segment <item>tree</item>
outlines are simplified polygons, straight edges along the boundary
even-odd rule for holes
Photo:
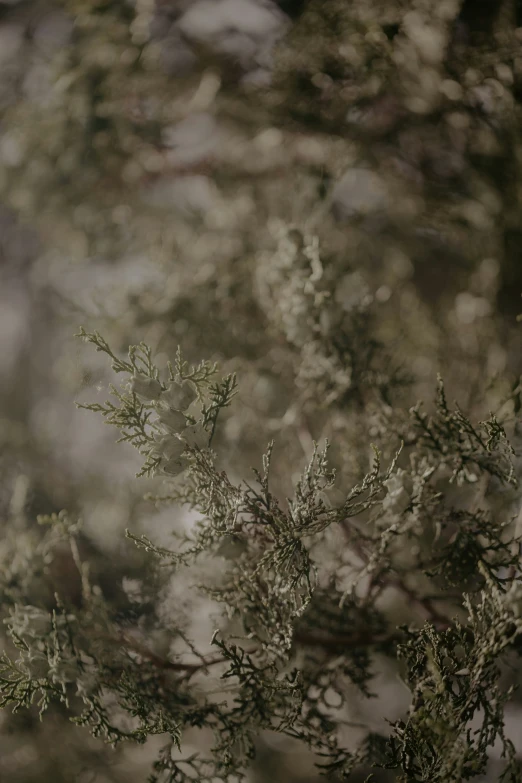
[[[12,604],[6,626],[19,657],[3,656],[2,704],[22,708],[36,702],[42,715],[54,699],[73,712],[72,720],[113,744],[123,741],[144,742],[151,734],[169,735],[149,780],[242,779],[260,732],[270,730],[304,743],[317,755],[322,771],[345,778],[364,762],[399,771],[398,780],[459,781],[484,773],[491,745],[499,739],[505,764],[501,780],[519,780],[520,767],[512,741],[505,736],[503,710],[511,692],[502,682],[502,663],[520,650],[521,619],[519,569],[520,539],[509,534],[509,522],[484,495],[516,484],[512,453],[503,427],[494,415],[477,425],[448,405],[441,379],[433,415],[415,406],[408,415],[389,414],[379,434],[387,450],[400,433],[403,442],[385,467],[376,446],[372,467],[356,485],[337,489],[339,499],[331,500],[337,479],[328,462],[328,446],[314,448],[309,462],[286,502],[273,493],[270,469],[274,442],[269,444],[253,482],[235,482],[219,467],[213,441],[220,412],[231,404],[237,388],[233,374],[215,382],[216,367],[204,361],[194,368],[178,353],[163,379],[146,344],[129,348],[128,360],[119,358],[99,334],[80,331],[80,336],[109,356],[114,372],[122,373],[127,383],[110,389],[115,401],[81,405],[104,416],[146,459],[137,476],[163,474],[173,478],[167,493],[153,499],[160,504],[181,504],[195,514],[192,528],[170,549],[127,530],[127,538],[172,570],[199,574],[195,564],[220,559],[220,572],[193,588],[224,608],[215,615],[210,654],[198,650],[186,632],[186,618],[154,618],[144,582],[127,595],[134,610],[121,619],[89,576],[89,567],[79,554],[80,523],[65,512],[38,518],[51,529],[31,552],[29,582],[42,573],[51,548],[66,540],[82,584],[77,607],[67,606],[57,593],[47,607],[26,605],[16,570],[4,588],[6,603]],[[341,738],[351,711],[344,709],[348,683],[370,699],[370,684],[379,654],[402,662],[402,678],[413,695],[406,719],[392,722],[390,738],[369,730],[357,751],[344,747]],[[389,591],[399,591],[425,621],[392,627],[382,602]],[[215,742],[209,758],[182,755],[182,736],[191,727],[212,729]],[[164,626],[182,644],[178,655],[164,657],[144,641]]]
[[[5,361],[2,512],[6,521],[0,582],[6,631],[1,690],[7,728],[19,739],[29,725],[41,758],[57,732],[68,739],[44,765],[0,767],[7,780],[144,778],[144,767],[129,772],[128,759],[151,759],[150,781],[305,779],[315,763],[334,779],[457,781],[480,777],[519,781],[520,751],[512,730],[520,656],[519,492],[520,330],[515,321],[522,285],[517,237],[520,213],[519,8],[515,3],[420,2],[390,4],[351,2],[257,3],[235,0],[157,3],[68,2],[1,5],[3,129],[0,141],[5,310],[13,321],[25,311],[29,326]],[[142,455],[133,481],[131,449],[94,429],[103,417]],[[80,321],[93,330],[79,332],[99,353],[76,349],[69,336]],[[86,428],[97,438],[89,451]]]

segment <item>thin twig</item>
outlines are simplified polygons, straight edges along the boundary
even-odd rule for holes
[[[134,639],[123,632],[119,633],[119,639],[126,648],[136,653],[157,667],[165,670],[189,673],[193,673],[219,663],[223,663],[227,660],[221,656],[208,661],[202,657],[201,662],[192,664],[188,663],[176,662],[163,658],[155,653],[140,642]]]

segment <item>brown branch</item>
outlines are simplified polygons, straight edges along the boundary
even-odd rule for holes
[[[401,637],[401,633],[396,633],[376,635],[365,631],[354,634],[327,636],[310,631],[299,631],[294,636],[294,642],[306,646],[320,647],[325,650],[355,649],[361,647],[398,642]],[[165,671],[172,671],[189,674],[191,677],[195,672],[205,669],[210,666],[226,662],[226,658],[218,657],[208,661],[202,658],[202,662],[193,664],[171,661],[161,657],[139,642],[123,633],[117,638],[126,649],[136,653],[142,658],[151,663],[156,667]]]
[[[116,637],[108,634],[101,634],[102,637],[113,644],[123,647],[126,651],[135,653],[158,668],[164,671],[170,671],[188,674],[191,676],[196,672],[205,669],[210,666],[225,662],[226,659],[222,657],[217,657],[207,661],[202,655],[200,663],[187,663],[171,661],[162,657],[151,650],[139,641],[128,635],[121,630]],[[99,633],[96,638],[101,638]]]
[[[392,587],[400,591],[414,604],[426,613],[428,619],[435,624],[439,624],[446,628],[450,626],[451,622],[449,618],[438,610],[433,602],[433,597],[429,596],[421,597],[412,589],[407,586],[398,574],[386,574],[386,578],[382,572],[371,574],[370,579],[369,592],[376,583],[380,580],[383,588]],[[344,520],[341,524],[341,528],[350,545],[358,557],[367,565],[368,559],[359,542],[353,537],[348,520]],[[441,596],[440,600],[444,600],[444,596]]]
[[[119,640],[126,649],[138,654],[139,656],[148,661],[158,668],[166,670],[181,672],[193,672],[207,665],[206,663],[194,664],[187,664],[179,662],[173,662],[158,655],[141,643],[122,632],[119,635]]]
[[[350,635],[325,636],[312,632],[302,631],[294,634],[294,641],[305,646],[321,647],[326,650],[334,650],[339,651],[348,649],[352,650],[356,648],[398,642],[402,635],[398,632],[389,634],[375,635],[369,632],[361,632]]]
[[[386,579],[385,586],[393,587],[402,592],[413,603],[426,612],[428,619],[435,624],[440,624],[447,627],[451,624],[449,618],[438,610],[434,605],[432,597],[420,597],[415,591],[410,588],[397,576],[392,575]]]

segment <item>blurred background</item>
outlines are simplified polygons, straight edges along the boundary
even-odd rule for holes
[[[97,416],[75,408],[74,402],[104,400],[112,374],[103,358],[73,337],[79,326],[100,331],[117,352],[144,339],[165,367],[179,343],[189,359],[217,359],[224,372],[238,371],[241,392],[217,435],[231,475],[244,476],[246,464],[257,466],[266,442],[277,433],[275,476],[286,494],[316,438],[330,437],[340,475],[357,476],[366,468],[378,400],[407,407],[420,398],[433,399],[437,371],[445,377],[449,396],[479,417],[501,407],[521,381],[521,333],[515,317],[522,311],[522,4],[517,0],[351,0],[0,0],[0,513],[2,558],[17,575],[24,572],[24,547],[40,535],[35,516],[67,508],[84,518],[83,546],[105,595],[118,607],[140,577],[141,560],[122,533],[126,527],[167,544],[177,511],[159,512],[142,498],[157,483],[133,478],[141,461]],[[36,713],[0,715],[0,778],[3,783],[145,781],[157,748],[154,744],[112,751],[70,724],[58,708],[41,724]],[[285,259],[299,257],[302,242],[317,257],[331,306],[331,319],[320,325],[321,340],[311,336],[311,314],[293,290]],[[317,781],[310,758],[268,737],[262,740],[250,780]],[[54,588],[72,595],[79,589],[73,565],[56,554],[48,576]],[[392,720],[408,702],[392,674],[379,686]],[[509,729],[522,749],[522,722],[514,705]],[[192,632],[209,641],[204,608]],[[174,598],[165,584],[160,597],[164,613]],[[514,416],[521,404],[510,399]]]

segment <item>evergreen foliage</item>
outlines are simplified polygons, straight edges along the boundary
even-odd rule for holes
[[[42,719],[53,702],[63,703],[73,722],[113,745],[124,741],[142,743],[157,733],[168,738],[149,778],[150,782],[241,780],[256,751],[256,736],[268,730],[302,742],[314,753],[320,771],[339,779],[370,763],[397,771],[399,781],[457,781],[475,778],[486,771],[489,748],[499,739],[505,760],[501,781],[521,781],[515,748],[504,732],[504,708],[512,692],[502,686],[503,666],[521,651],[522,618],[519,564],[520,539],[510,534],[509,519],[492,513],[484,502],[482,478],[502,486],[516,485],[511,451],[504,428],[495,416],[477,424],[448,403],[440,378],[432,414],[423,413],[418,405],[395,423],[404,440],[386,467],[376,446],[372,466],[360,480],[331,498],[338,479],[328,460],[328,445],[315,446],[290,498],[282,499],[271,492],[270,466],[276,443],[270,442],[252,481],[234,481],[219,466],[219,456],[210,443],[222,410],[231,404],[237,389],[234,375],[215,381],[217,367],[205,361],[191,367],[179,350],[164,379],[147,345],[131,346],[127,359],[120,359],[100,335],[81,330],[79,336],[107,355],[124,382],[109,389],[116,402],[81,404],[83,408],[103,415],[146,460],[137,477],[167,474],[168,492],[156,502],[182,505],[193,512],[193,528],[170,549],[128,531],[128,537],[161,567],[190,570],[199,559],[220,559],[219,573],[191,589],[205,593],[217,607],[211,655],[202,655],[184,634],[186,653],[175,659],[164,658],[119,619],[78,552],[81,522],[65,512],[38,519],[49,530],[34,549],[28,567],[38,575],[55,546],[68,544],[81,577],[82,593],[79,606],[66,605],[60,595],[38,605],[27,605],[12,579],[2,587],[11,610],[5,621],[14,652],[2,654],[1,704],[17,710],[36,704]],[[373,678],[382,655],[397,660],[412,701],[405,717],[392,723],[389,738],[368,732],[357,750],[342,742],[343,712],[350,684],[371,700]],[[394,588],[425,613],[425,624],[392,625],[382,608],[382,596]],[[211,729],[215,742],[208,758],[181,755],[184,732],[191,727]],[[358,562],[349,564],[340,548],[332,558],[320,554],[338,528]],[[186,420],[173,428],[153,415],[176,407]],[[423,575],[423,589],[409,585],[417,574]]]
[[[522,9],[514,0],[0,0],[0,607],[0,779],[9,783],[135,783],[164,783],[304,783],[315,775],[378,783],[522,781],[520,744],[522,623],[520,475],[521,337],[520,327],[522,180]]]

